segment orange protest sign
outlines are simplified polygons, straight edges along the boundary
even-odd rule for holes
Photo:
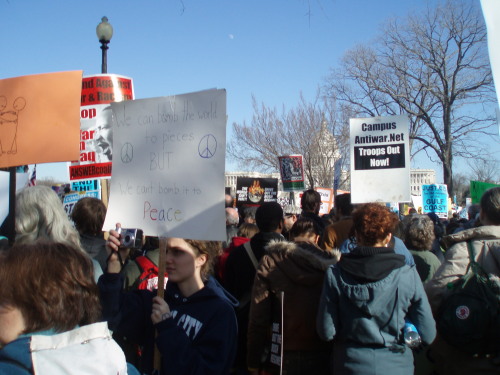
[[[80,127],[80,100],[82,81],[82,71],[73,71],[16,77],[0,80],[0,167],[8,167],[29,164],[68,161],[78,159],[79,155]]]

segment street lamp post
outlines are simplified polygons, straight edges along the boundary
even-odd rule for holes
[[[101,22],[97,25],[96,29],[96,33],[100,43],[101,43],[102,56],[102,60],[101,73],[107,73],[107,55],[108,45],[113,35],[113,30],[112,26],[108,22],[108,18],[104,16],[101,20]]]
[[[107,74],[107,55],[108,45],[113,35],[113,30],[112,26],[108,22],[108,18],[104,16],[99,23],[96,28],[96,32],[99,42],[101,43],[102,57],[101,74]],[[106,179],[101,181],[101,198],[103,202],[107,208],[109,197],[109,186]]]

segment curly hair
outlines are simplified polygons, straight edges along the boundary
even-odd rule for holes
[[[372,246],[386,238],[394,229],[398,222],[397,216],[386,207],[376,203],[369,203],[360,206],[354,210],[352,215],[353,225],[358,243],[368,246]]]
[[[426,215],[413,215],[406,224],[405,231],[405,244],[409,249],[422,251],[430,250],[433,242],[435,238],[434,229],[434,225],[431,219]]]
[[[184,239],[193,249],[196,255],[198,256],[202,254],[207,256],[207,260],[201,269],[201,275],[205,280],[208,276],[213,274],[214,263],[216,259],[222,252],[222,243],[219,241],[208,241],[198,240]]]
[[[57,194],[49,187],[41,185],[38,185],[22,189],[16,196],[15,221],[16,239],[16,243],[31,243],[39,239],[46,239],[51,241],[64,243],[75,247],[81,249],[80,238],[78,233],[72,225]]]
[[[0,257],[0,299],[2,306],[18,308],[21,312],[26,326],[24,333],[30,333],[44,330],[53,329],[57,332],[64,332],[72,329],[79,325],[86,325],[100,321],[101,311],[98,289],[93,277],[93,267],[91,259],[78,249],[66,244],[51,242],[42,240],[29,244],[16,244],[9,250],[3,253]]]

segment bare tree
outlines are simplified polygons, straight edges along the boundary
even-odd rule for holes
[[[472,159],[467,163],[471,169],[471,173],[469,175],[469,180],[473,180],[478,181],[490,183],[496,183],[498,180],[499,172],[498,165],[498,161],[493,159],[476,158],[478,159]]]
[[[343,103],[348,103],[354,107],[358,117],[403,114],[410,114],[410,134],[412,155],[424,150],[432,161],[435,156],[442,164],[444,181],[448,186],[448,191],[453,194],[453,161],[456,156],[469,157],[480,152],[480,144],[477,140],[477,133],[490,134],[494,122],[493,111],[489,112],[488,104],[495,102],[491,72],[487,51],[486,30],[479,7],[471,1],[449,2],[419,14],[409,15],[404,22],[392,19],[383,26],[382,36],[369,46],[357,46],[346,53],[339,68],[334,70],[326,82],[327,95]]]
[[[228,144],[228,156],[238,162],[239,166],[264,171],[279,171],[278,156],[297,154],[303,155],[306,184],[310,187],[331,187],[333,183],[334,163],[340,156],[340,152],[345,152],[348,148],[348,118],[339,119],[339,111],[336,111],[332,101],[326,100],[321,100],[318,94],[314,102],[310,103],[306,102],[302,96],[298,105],[289,111],[284,108],[280,112],[275,108],[270,108],[263,104],[258,104],[254,96],[253,101],[254,114],[250,125],[233,123],[233,138]]]

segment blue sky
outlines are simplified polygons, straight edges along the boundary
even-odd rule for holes
[[[108,72],[128,76],[134,79],[135,95],[137,99],[179,94],[211,88],[225,88],[227,92],[228,140],[231,136],[232,122],[252,121],[252,96],[269,106],[292,108],[299,100],[300,92],[307,99],[312,100],[331,67],[335,66],[346,50],[358,43],[366,43],[376,36],[381,22],[390,17],[403,17],[426,6],[424,0],[309,0],[214,0],[98,1],[0,0],[2,47],[0,63],[0,79],[32,74],[83,69],[84,76],[100,73],[101,53],[95,30],[102,16],[107,16],[115,31],[108,52]],[[66,173],[64,165],[38,165],[37,178],[50,177],[63,180]],[[411,167],[434,168],[440,173],[440,166],[419,161]],[[228,162],[225,170],[236,170],[236,166]]]

